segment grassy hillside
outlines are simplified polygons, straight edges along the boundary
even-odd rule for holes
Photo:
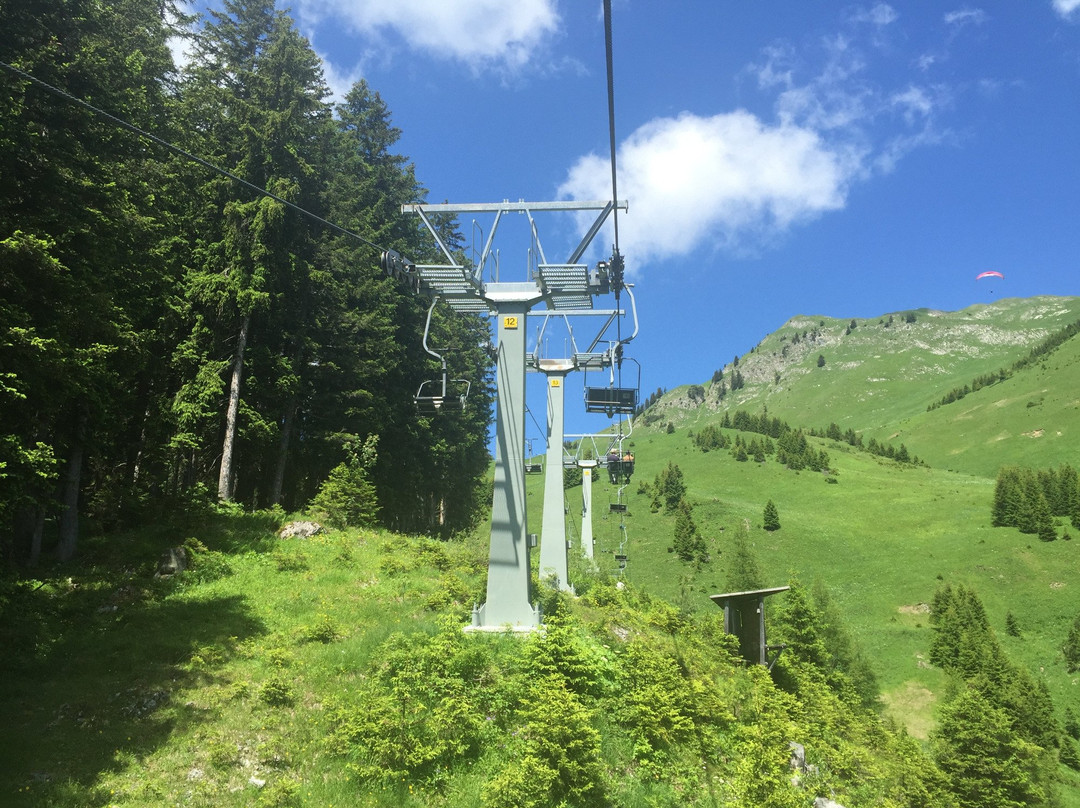
[[[1055,351],[1002,382],[973,392],[960,400],[927,412],[915,413],[883,429],[868,430],[867,434],[893,442],[902,442],[919,457],[935,467],[953,469],[994,477],[1001,465],[1010,464],[1041,468],[1077,462],[1080,441],[1080,339],[1072,338]]]
[[[899,464],[829,441],[814,441],[828,452],[837,482],[830,485],[821,473],[789,471],[775,462],[736,462],[727,451],[703,452],[694,447],[687,430],[646,429],[633,435],[637,464],[626,522],[627,580],[690,610],[715,608],[706,595],[723,591],[734,533],[745,523],[769,585],[784,585],[793,574],[806,583],[821,580],[869,655],[895,716],[921,738],[932,723],[932,707],[944,683],[940,672],[925,663],[931,638],[926,605],[943,582],[963,583],[976,588],[1008,652],[1045,680],[1061,710],[1068,704],[1080,711],[1075,675],[1067,675],[1059,649],[1080,606],[1080,540],[1041,542],[1012,528],[991,528],[992,479],[974,475]],[[695,519],[711,548],[711,560],[698,569],[671,554],[675,516],[650,510],[650,495],[636,492],[670,461],[682,470]],[[604,513],[615,491],[603,480],[593,488],[598,514],[595,531],[598,550],[613,551],[620,539],[619,514]],[[782,529],[769,533],[761,529],[763,507],[770,498],[779,510]],[[1022,628],[1022,639],[1004,636],[1005,616],[1011,611]],[[571,503],[580,496],[579,489],[570,489]],[[610,555],[601,562],[614,570]]]
[[[865,654],[882,688],[882,711],[920,742],[929,738],[948,688],[944,672],[930,664],[929,602],[945,583],[973,587],[1005,652],[1048,689],[1060,720],[1067,708],[1080,715],[1080,678],[1067,672],[1060,648],[1080,605],[1080,537],[1048,541],[990,525],[994,475],[1002,462],[1045,468],[1080,456],[1080,337],[1002,381],[927,412],[944,393],[1027,356],[1034,344],[1080,317],[1080,298],[1039,298],[965,310],[862,322],[796,317],[738,362],[745,386],[719,400],[716,389],[672,391],[638,423],[629,441],[638,461],[625,516],[609,511],[617,491],[599,474],[593,489],[597,574],[579,560],[580,486],[566,491],[575,600],[541,589],[549,628],[530,637],[466,636],[460,630],[484,592],[487,530],[444,542],[362,529],[332,533],[305,540],[276,538],[283,515],[207,511],[136,532],[87,540],[79,564],[0,578],[0,796],[12,806],[513,806],[558,804],[628,806],[803,805],[818,794],[848,805],[949,805],[941,795],[915,796],[934,769],[923,751],[844,699],[792,649],[781,655],[775,678],[735,661],[709,594],[728,591],[736,538],[745,533],[767,585],[820,585]],[[830,422],[909,447],[926,465],[899,464],[830,440],[810,438],[813,449],[829,453],[828,473],[789,470],[775,460],[738,462],[728,450],[698,450],[691,434],[721,419],[720,406],[758,412],[796,424],[823,428]],[[709,558],[689,564],[673,553],[676,516],[652,507],[654,482],[668,464],[678,465]],[[184,543],[192,550],[196,566],[174,580],[155,580],[151,575],[162,549]],[[818,772],[792,787],[787,742],[803,743]],[[1062,767],[1062,807],[1080,808],[1080,777]],[[541,525],[542,478],[528,477],[530,529]],[[770,601],[770,636],[779,635],[789,594]],[[779,530],[763,530],[763,508],[770,499],[779,510]],[[629,556],[625,572],[614,563],[616,549]],[[1011,613],[1020,636],[1004,631]]]
[[[1080,319],[1080,298],[1039,297],[1027,299],[1009,299],[956,312],[942,312],[923,309],[857,320],[802,316],[794,317],[740,358],[737,368],[730,362],[722,368],[726,395],[720,399],[720,384],[701,385],[705,395],[696,398],[687,386],[668,393],[650,414],[688,426],[710,420],[719,409],[763,410],[796,426],[825,427],[831,422],[880,438],[896,432],[904,421],[923,412],[951,390],[1015,362],[1045,338]],[[736,371],[745,383],[740,389],[731,390]]]
[[[3,609],[0,720],[0,792],[4,806],[394,806],[570,806],[805,805],[816,796],[832,795],[850,805],[907,804],[918,794],[932,806],[948,806],[929,761],[906,738],[841,698],[814,669],[784,661],[787,691],[780,691],[763,669],[736,661],[714,610],[694,617],[640,591],[599,577],[578,581],[585,595],[574,601],[546,594],[547,629],[527,637],[462,633],[471,602],[482,589],[486,546],[481,534],[448,543],[357,529],[303,540],[275,538],[281,514],[218,514],[193,524],[96,542],[84,564],[0,590]],[[150,577],[159,548],[184,537],[194,552],[194,568],[167,582]],[[792,783],[790,741],[802,744],[813,767]]]

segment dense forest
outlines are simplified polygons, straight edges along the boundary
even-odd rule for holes
[[[435,368],[421,346],[426,304],[381,275],[379,250],[392,248],[421,260],[433,249],[400,205],[425,199],[409,159],[393,151],[399,136],[386,101],[362,80],[333,105],[319,59],[274,0],[229,0],[194,26],[170,1],[8,0],[0,6],[0,92],[0,362],[0,551],[9,563],[33,564],[46,553],[65,561],[76,553],[81,519],[102,529],[133,524],[195,502],[235,503],[246,508],[303,508],[333,469],[370,450],[362,471],[377,494],[377,517],[389,528],[445,535],[470,523],[482,488],[491,392],[485,320],[436,312],[431,342],[448,347],[452,374],[473,379],[470,407],[453,417],[422,418],[414,411],[413,394]],[[177,68],[168,45],[182,36],[190,61]],[[454,222],[440,222],[448,245],[461,246]]]

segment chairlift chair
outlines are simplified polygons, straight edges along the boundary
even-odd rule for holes
[[[634,360],[630,359],[637,367],[637,383],[632,387],[616,386],[613,369],[608,386],[589,386],[586,377],[584,392],[586,411],[592,413],[603,413],[611,417],[615,415],[632,415],[638,407],[640,388],[640,365]],[[618,361],[620,365],[624,360],[620,357]]]
[[[441,374],[439,378],[428,380],[421,383],[414,397],[418,411],[424,414],[436,414],[446,411],[460,411],[465,407],[471,388],[471,382],[465,379],[453,379],[449,377],[448,368],[445,358],[430,347],[428,343],[433,311],[439,300],[438,295],[433,299],[428,311],[423,338],[423,347],[427,353],[441,362]]]
[[[459,411],[464,410],[471,387],[471,383],[464,379],[452,379],[448,378],[447,370],[444,362],[441,378],[422,382],[415,395],[414,400],[418,411],[422,414],[438,414],[444,411]]]
[[[543,461],[537,462],[533,453],[533,443],[532,439],[526,439],[526,455],[527,459],[524,464],[524,469],[526,474],[542,474],[544,470]]]

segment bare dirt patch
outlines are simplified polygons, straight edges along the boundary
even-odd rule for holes
[[[929,605],[925,603],[917,603],[919,604],[903,605],[898,608],[898,611],[903,614],[929,614],[931,610]]]

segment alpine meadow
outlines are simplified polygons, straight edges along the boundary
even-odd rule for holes
[[[568,583],[541,572],[538,549],[523,546],[542,626],[474,631],[488,585],[502,466],[493,452],[500,365],[489,318],[425,301],[419,277],[445,254],[471,267],[469,223],[443,213],[422,222],[401,213],[429,196],[400,142],[389,103],[361,78],[334,104],[319,56],[275,0],[226,0],[197,21],[177,5],[131,0],[1,0],[0,5],[0,536],[0,805],[16,808],[225,807],[670,808],[1080,808],[1080,296],[1005,297],[952,312],[919,307],[866,316],[796,313],[737,357],[716,357],[713,376],[643,394],[616,425],[550,449],[518,446],[526,521],[542,549],[552,496],[565,533]],[[743,627],[710,596],[750,594],[755,658]],[[169,39],[186,31],[190,61],[174,65]],[[552,456],[562,475],[561,493],[544,484]]]

